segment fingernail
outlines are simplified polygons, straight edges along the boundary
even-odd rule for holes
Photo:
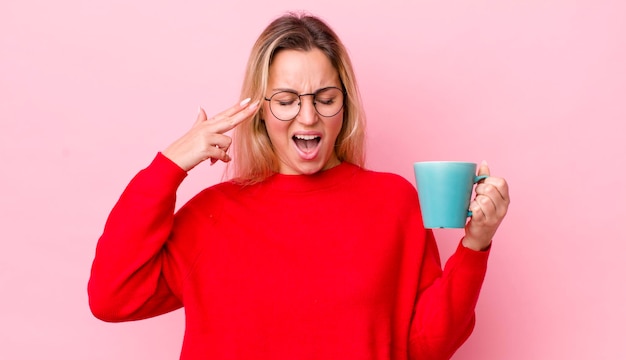
[[[482,160],[482,165],[487,166],[488,166],[488,164],[486,160]]]
[[[247,104],[251,99],[252,98],[247,98],[245,99],[240,102],[240,106],[243,106]]]
[[[256,101],[252,104],[251,104],[249,108],[252,110],[256,109],[258,107],[259,103],[259,101]]]

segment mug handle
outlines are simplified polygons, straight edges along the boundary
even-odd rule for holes
[[[473,182],[475,184],[480,181],[484,179],[488,178],[488,175],[481,175],[479,176],[475,176]],[[467,212],[467,216],[470,217],[472,216],[472,211],[468,210]]]

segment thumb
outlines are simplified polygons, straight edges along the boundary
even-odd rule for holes
[[[486,161],[484,160],[483,160],[480,165],[478,172],[478,176],[485,175],[489,176],[490,174],[490,170],[488,165]]]
[[[207,116],[203,108],[202,107],[198,107],[198,111],[197,118],[195,123],[196,125],[203,122],[207,120]]]

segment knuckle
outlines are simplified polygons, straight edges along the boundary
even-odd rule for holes
[[[497,178],[494,185],[495,186],[498,188],[504,189],[507,188],[507,184],[505,180],[506,179],[501,178]]]
[[[485,188],[483,189],[482,194],[486,195],[493,199],[496,199],[500,197],[500,191],[496,185],[492,184],[486,184]]]
[[[500,197],[500,192],[497,187],[492,185],[493,186],[490,186],[486,192],[491,198],[496,198]]]

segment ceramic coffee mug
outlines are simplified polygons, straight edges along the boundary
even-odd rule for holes
[[[472,215],[468,209],[473,189],[473,185],[488,176],[476,176],[477,164],[468,162],[434,161],[413,163],[419,199],[424,225],[427,228],[464,228],[468,217]]]

